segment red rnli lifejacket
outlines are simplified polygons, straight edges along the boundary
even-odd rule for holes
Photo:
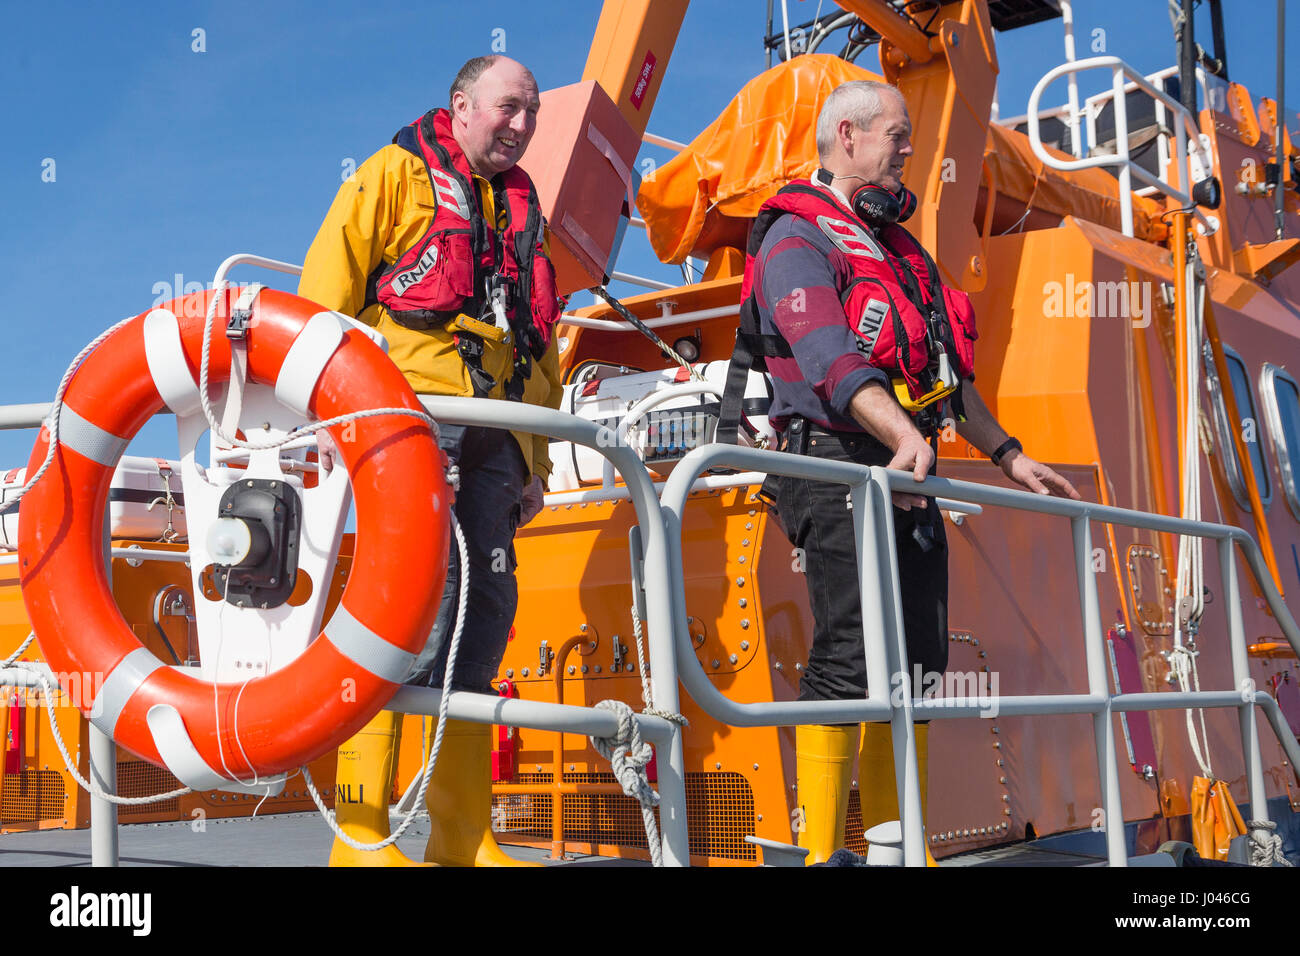
[[[507,315],[515,339],[517,379],[521,363],[527,378],[528,355],[539,360],[547,347],[560,311],[553,267],[542,251],[545,223],[535,189],[526,173],[516,167],[506,171],[493,181],[497,224],[484,222],[470,165],[452,134],[450,113],[444,109],[433,110],[399,131],[392,141],[423,159],[437,201],[435,214],[425,234],[391,264],[382,263],[370,279],[366,301],[381,303],[398,323],[421,330],[442,326],[462,314],[476,319],[488,313],[489,281],[503,281],[507,292]]]
[[[976,332],[973,308],[966,293],[945,287],[940,280],[937,266],[923,248],[902,226],[891,224],[871,231],[830,192],[803,181],[787,185],[760,209],[749,242],[741,300],[749,298],[755,260],[768,229],[783,214],[797,215],[820,229],[844,253],[854,275],[840,295],[847,322],[858,340],[858,350],[867,355],[872,365],[904,378],[915,397],[923,387],[921,380],[936,344],[944,348],[963,380],[973,375]]]
[[[763,335],[752,288],[756,259],[767,232],[782,215],[797,215],[822,231],[845,254],[853,276],[840,293],[845,319],[856,338],[857,349],[875,366],[906,382],[907,390],[914,400],[931,391],[933,360],[941,349],[962,381],[974,375],[975,313],[966,293],[942,285],[936,264],[911,234],[895,223],[871,230],[830,192],[805,180],[788,184],[761,207],[749,236],[741,300],[740,322],[727,385],[728,396],[751,368],[765,369],[766,357],[793,358],[790,346],[778,335]],[[735,442],[738,413],[724,396],[717,440]]]

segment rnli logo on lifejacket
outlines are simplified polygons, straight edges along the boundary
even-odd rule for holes
[[[869,357],[872,353],[885,318],[889,312],[889,304],[878,299],[871,299],[867,303],[858,322],[857,331],[860,338],[856,344],[859,351]]]
[[[462,219],[469,221],[470,213],[468,202],[459,182],[454,178],[441,170],[430,167],[429,171],[437,198],[440,205],[454,212]]]
[[[880,261],[884,260],[883,254],[873,238],[859,225],[843,220],[818,215],[816,223],[838,248],[847,254],[851,255],[872,257]]]
[[[412,268],[395,276],[391,284],[392,291],[395,296],[400,297],[420,282],[437,261],[438,253],[437,246],[432,243]]]

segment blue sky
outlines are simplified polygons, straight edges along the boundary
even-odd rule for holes
[[[69,359],[104,327],[150,307],[162,286],[208,282],[221,259],[241,250],[299,262],[339,184],[345,161],[360,162],[431,105],[444,105],[449,82],[464,59],[490,51],[495,30],[503,30],[507,53],[530,66],[543,89],[579,81],[601,5],[599,0],[391,3],[176,2],[165,4],[6,3],[0,33],[0,108],[6,135],[0,158],[0,273],[4,294],[5,369],[0,378],[0,404],[48,401]],[[764,1],[698,0],[691,4],[650,125],[651,132],[688,141],[715,117],[745,81],[763,69]],[[1075,5],[1077,55],[1090,56],[1096,39],[1145,74],[1176,62],[1165,0],[1079,0]],[[1230,70],[1256,96],[1275,95],[1274,0],[1225,0]],[[1035,81],[1064,58],[1060,20],[999,36],[1001,115],[1020,114]],[[619,268],[672,281],[681,273],[656,263],[643,237],[632,230]],[[135,453],[175,455],[171,425],[156,419],[135,443]],[[0,431],[0,467],[25,464],[34,434]],[[1292,129],[1300,99],[1300,60],[1286,78]],[[1288,49],[1300,50],[1300,3],[1289,3]],[[792,22],[812,19],[818,0],[789,0]],[[233,277],[292,288],[286,278],[243,269]],[[1198,40],[1210,47],[1207,10],[1198,12]],[[1057,83],[1044,100],[1050,106],[1065,101],[1065,84]],[[669,154],[649,146],[642,155],[661,163]],[[1103,83],[1095,72],[1082,91],[1095,92]],[[874,53],[858,61],[874,70]]]

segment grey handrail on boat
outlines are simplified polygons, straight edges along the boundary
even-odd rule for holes
[[[1241,528],[1164,516],[951,479],[929,478],[918,484],[910,473],[714,443],[691,451],[678,463],[659,498],[669,541],[669,577],[672,584],[672,615],[681,681],[693,698],[711,717],[740,726],[891,719],[895,755],[905,754],[904,774],[896,774],[906,865],[923,867],[925,849],[912,719],[952,719],[987,715],[989,698],[914,699],[903,694],[901,706],[885,698],[889,674],[908,674],[890,495],[892,490],[1059,516],[1071,520],[1077,586],[1081,603],[1088,682],[1087,695],[1024,695],[996,698],[997,712],[1024,716],[1075,713],[1092,714],[1105,819],[1121,825],[1105,827],[1108,862],[1115,867],[1127,865],[1111,712],[1199,707],[1238,708],[1253,820],[1268,820],[1254,706],[1261,706],[1293,766],[1300,767],[1300,748],[1271,696],[1256,690],[1250,676],[1232,543],[1236,542],[1290,643],[1300,657],[1300,629],[1273,585],[1255,541]],[[741,704],[730,700],[713,686],[695,657],[687,625],[681,540],[681,517],[695,476],[720,466],[848,484],[858,553],[869,696],[864,700]],[[1095,575],[1087,569],[1092,551],[1090,521],[1216,539],[1224,586],[1234,684],[1239,691],[1110,694],[1105,668],[1105,649]]]
[[[1108,862],[1127,865],[1111,713],[1192,707],[1236,707],[1239,712],[1253,819],[1267,819],[1254,706],[1261,706],[1293,766],[1300,766],[1300,751],[1274,699],[1251,686],[1232,545],[1235,541],[1293,648],[1300,647],[1300,630],[1267,574],[1258,546],[1244,530],[942,478],[916,483],[908,473],[720,444],[708,445],[686,454],[662,488],[662,500],[639,455],[610,429],[566,413],[520,403],[474,398],[421,396],[421,402],[434,418],[444,423],[506,428],[578,443],[604,454],[624,478],[645,545],[643,566],[650,666],[655,676],[656,709],[670,713],[680,712],[679,681],[709,715],[737,727],[890,720],[896,752],[904,754],[903,773],[897,773],[906,864],[925,865],[913,720],[985,716],[990,700],[982,697],[889,700],[889,674],[907,671],[889,492],[896,487],[912,493],[1062,516],[1071,520],[1087,658],[1088,694],[997,697],[998,712],[1017,715],[1092,714],[1105,816],[1122,824],[1106,828]],[[715,688],[694,656],[686,623],[680,518],[697,475],[719,465],[849,485],[862,581],[876,584],[862,589],[865,650],[870,690],[865,700],[845,701],[736,703]],[[1241,691],[1110,694],[1104,664],[1104,647],[1095,576],[1088,571],[1092,520],[1216,539],[1224,577],[1234,678]],[[457,692],[448,702],[449,714],[457,719],[611,736],[617,717],[604,710]],[[689,861],[681,726],[663,718],[639,714],[643,734],[658,745],[661,841],[665,863],[684,867]],[[441,694],[436,689],[401,688],[389,703],[391,710],[436,715]],[[0,423],[21,420],[26,428],[39,424],[49,406],[0,407]]]
[[[585,445],[607,457],[624,478],[646,545],[647,591],[653,608],[668,608],[664,529],[653,484],[637,453],[608,428],[559,411],[520,403],[476,398],[420,396],[422,403],[435,419],[446,424],[478,425],[519,430]],[[466,721],[554,729],[599,736],[615,736],[618,716],[596,708],[518,700],[505,701],[498,696],[457,692],[448,700],[448,716]],[[673,866],[689,865],[684,766],[681,728],[664,718],[641,714],[635,716],[643,735],[658,746],[659,822],[664,863]],[[651,671],[672,675],[672,629],[666,613],[651,613],[646,622]],[[400,688],[388,706],[401,712],[437,715],[441,694],[436,689]],[[0,421],[22,421],[9,427],[39,427],[50,406],[27,405],[7,416],[0,406]],[[669,713],[679,712],[677,681],[665,680],[656,684],[656,708]],[[110,845],[95,826],[92,813],[92,844]],[[106,853],[103,865],[117,865],[115,847]],[[104,802],[92,797],[92,809]],[[13,672],[0,673],[0,684]]]

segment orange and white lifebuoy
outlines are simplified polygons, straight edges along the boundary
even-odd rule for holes
[[[203,324],[212,295],[222,295],[229,310],[233,293],[199,293],[136,317],[105,339],[76,370],[63,399],[56,450],[50,468],[22,500],[19,543],[22,594],[46,659],[55,673],[103,675],[96,698],[77,703],[98,728],[134,753],[177,772],[158,747],[160,736],[188,735],[180,749],[194,758],[180,779],[207,779],[196,767],[244,780],[291,771],[337,746],[364,725],[400,685],[435,621],[447,560],[450,495],[445,480],[445,460],[427,423],[406,414],[359,418],[333,433],[353,487],[356,523],[355,556],[338,609],[306,650],[284,667],[244,683],[212,683],[166,665],[140,643],[117,608],[104,571],[103,522],[113,468],[137,430],[164,405],[179,413],[197,407]],[[282,401],[322,420],[367,408],[422,408],[400,372],[365,334],[298,296],[265,288],[258,297],[247,333],[247,379],[275,387]],[[209,381],[222,383],[230,377],[231,347],[219,323],[211,338]],[[43,427],[31,457],[30,474],[45,460],[50,434]],[[170,344],[145,334],[161,313],[172,326]],[[175,740],[162,750],[177,752]]]

